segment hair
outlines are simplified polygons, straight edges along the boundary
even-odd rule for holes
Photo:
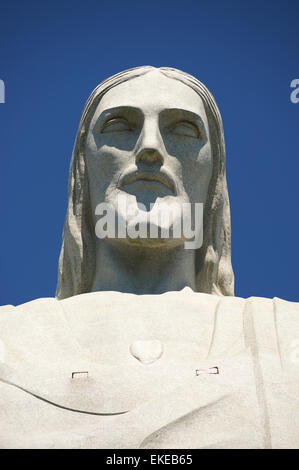
[[[151,66],[142,66],[123,71],[103,81],[95,88],[89,97],[82,112],[71,160],[68,187],[68,203],[63,233],[61,253],[59,259],[56,298],[61,299],[84,293],[90,292],[95,271],[95,232],[92,221],[88,176],[85,157],[85,143],[91,120],[102,97],[111,89],[122,83],[143,75],[155,69]],[[204,207],[203,234],[203,244],[196,252],[196,289],[200,292],[219,295],[234,295],[234,276],[231,263],[231,235],[230,210],[225,168],[225,146],[222,119],[214,98],[210,92],[201,82],[191,75],[174,68],[162,67],[157,69],[167,77],[181,82],[193,89],[202,98],[208,121],[213,157],[213,168],[208,190],[207,200]]]

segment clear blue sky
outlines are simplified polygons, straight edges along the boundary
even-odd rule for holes
[[[252,296],[278,297],[299,302],[299,209],[299,105],[290,102],[290,82],[299,76],[299,1],[236,1],[166,0],[105,2],[100,0],[42,2],[2,0],[0,10],[0,77],[6,84],[6,103],[0,105],[1,203],[1,245],[0,304],[18,304],[40,297],[51,297],[55,293],[58,258],[66,206],[68,170],[74,140],[82,108],[90,92],[104,78],[124,69],[141,65],[172,66],[193,74],[207,85],[214,95],[223,117],[227,149],[227,173],[232,215],[232,258],[236,279],[236,295],[244,297]]]

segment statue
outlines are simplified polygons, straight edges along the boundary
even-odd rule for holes
[[[234,281],[230,252],[230,213],[225,171],[225,147],[221,117],[214,99],[205,86],[195,78],[176,69],[145,66],[127,70],[105,80],[91,94],[82,113],[70,167],[68,202],[59,267],[56,298],[40,299],[15,307],[7,306],[0,307],[0,340],[3,348],[0,366],[0,448],[276,448],[297,447],[299,440],[298,400],[299,370],[296,349],[299,345],[299,304],[278,299],[253,298],[245,299],[234,297]],[[202,235],[200,245],[186,247],[185,232],[175,230],[185,222],[183,208],[194,204],[203,207],[202,220],[189,212],[189,219]],[[127,228],[122,234],[108,231],[107,226],[113,219],[118,228]],[[111,215],[103,221],[103,206]],[[155,214],[154,223],[148,218]]]

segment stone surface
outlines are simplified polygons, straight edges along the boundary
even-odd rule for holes
[[[224,297],[197,293],[186,287],[183,291],[147,296],[112,292],[101,292],[78,295],[61,301],[53,299],[39,299],[17,307],[3,307],[0,311],[0,328],[6,343],[6,362],[0,367],[0,447],[42,448],[275,448],[298,447],[299,426],[298,409],[299,367],[292,362],[292,340],[299,338],[299,304],[276,299]],[[163,355],[151,364],[143,364],[131,355],[128,346],[137,341],[149,341],[157,337],[164,345]],[[88,371],[81,378],[71,379],[74,371]],[[209,374],[208,369],[218,366],[219,374]],[[208,371],[197,376],[197,369]]]
[[[152,339],[148,339],[146,340],[137,340],[133,342],[130,346],[130,353],[138,360],[144,364],[150,364],[154,362],[160,358],[163,353],[164,348],[163,344],[160,340]]]
[[[225,150],[221,118],[213,97],[205,87],[193,77],[174,69],[143,67],[119,73],[100,84],[88,99],[80,121],[70,169],[68,204],[60,259],[56,298],[40,299],[18,306],[0,306],[0,448],[297,448],[299,440],[299,303],[260,298],[243,299],[233,296],[233,274],[230,259],[230,216],[225,174]],[[170,211],[175,203],[204,203],[203,246],[196,250],[185,249],[183,239],[157,237],[134,240],[130,237],[98,239],[95,235],[97,203],[107,202],[116,208],[120,198],[136,210],[141,210],[137,203],[154,204],[158,211],[165,200]],[[131,224],[130,214],[125,214],[126,224]]]

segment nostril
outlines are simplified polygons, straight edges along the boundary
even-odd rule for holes
[[[143,162],[149,165],[151,165],[155,163],[159,163],[163,164],[163,158],[159,151],[155,149],[147,148],[140,151],[137,156],[137,162]]]

